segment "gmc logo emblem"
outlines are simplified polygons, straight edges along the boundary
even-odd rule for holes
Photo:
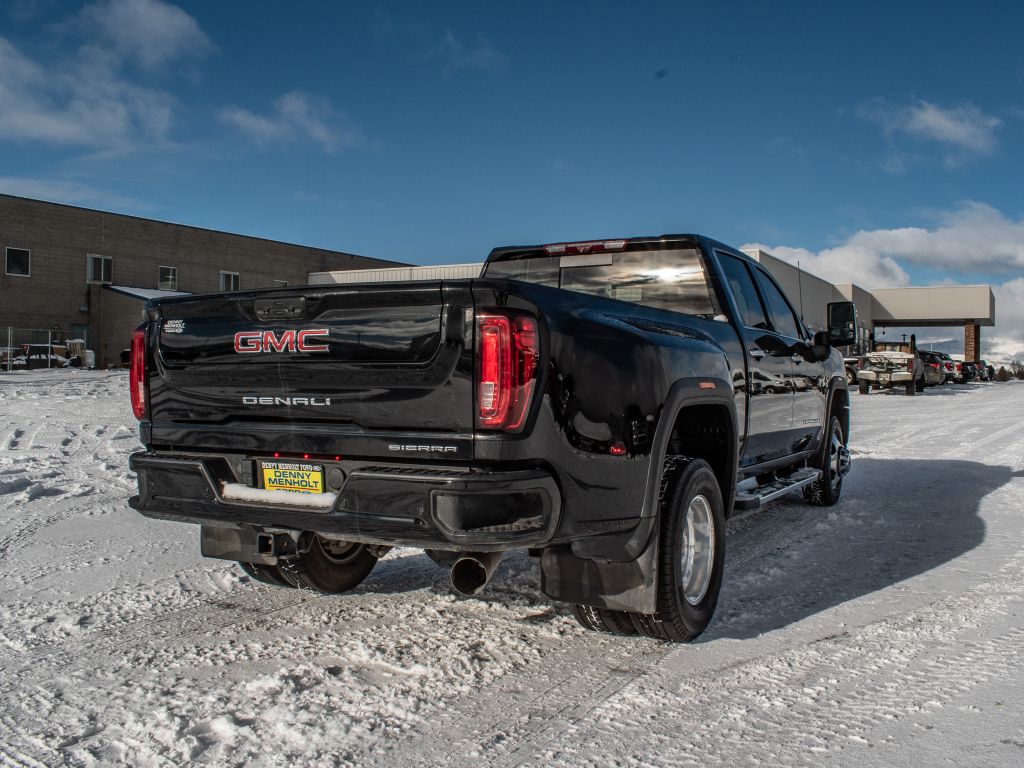
[[[249,331],[237,332],[234,337],[234,352],[242,354],[280,352],[328,352],[328,345],[324,343],[313,343],[316,338],[329,336],[329,329],[317,328],[318,329],[289,330],[283,331],[278,334],[273,331]]]

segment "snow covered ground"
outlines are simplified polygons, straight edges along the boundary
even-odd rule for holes
[[[537,568],[525,555],[506,558],[488,590],[478,600],[451,596],[444,571],[415,550],[394,550],[355,593],[333,598],[253,583],[230,563],[201,559],[195,526],[143,519],[125,505],[134,485],[125,463],[137,444],[124,373],[69,370],[0,375],[0,765],[55,765],[566,765],[1023,765],[1024,746],[1024,384],[981,384],[933,388],[914,398],[895,393],[853,397],[853,469],[838,507],[822,510],[791,499],[730,521],[726,576],[717,616],[704,637],[687,647],[584,632],[560,605],[552,607],[540,593]]]

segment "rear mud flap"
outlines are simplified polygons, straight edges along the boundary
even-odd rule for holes
[[[658,536],[651,536],[647,546],[636,559],[626,562],[612,562],[581,558],[574,554],[569,545],[550,547],[543,550],[540,563],[541,569],[542,591],[551,598],[570,603],[649,614],[657,611],[657,578]]]

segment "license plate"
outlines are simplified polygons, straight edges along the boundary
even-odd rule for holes
[[[890,375],[886,374],[883,374],[878,376],[880,384],[881,383],[888,383],[890,380]]]
[[[323,474],[323,465],[303,462],[261,462],[261,470],[264,490],[284,490],[296,492],[319,494],[324,492]]]

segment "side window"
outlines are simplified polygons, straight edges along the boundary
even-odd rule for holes
[[[762,305],[747,267],[741,259],[721,252],[716,252],[730,289],[738,307],[743,324],[748,328],[768,329],[769,327]]]
[[[164,266],[159,266],[158,270],[158,289],[162,290],[177,291],[177,283],[176,276],[177,272],[176,267]]]
[[[87,282],[92,283],[103,283],[108,284],[112,282],[112,257],[89,254],[87,256]]]
[[[781,335],[792,338],[803,338],[793,311],[785,297],[773,282],[759,269],[754,269],[758,285],[764,298],[774,330]]]
[[[26,249],[8,247],[6,250],[6,256],[5,275],[31,277],[31,272],[30,266],[31,256],[30,251]]]
[[[219,271],[219,291],[224,292],[239,290],[239,273],[227,271]]]

